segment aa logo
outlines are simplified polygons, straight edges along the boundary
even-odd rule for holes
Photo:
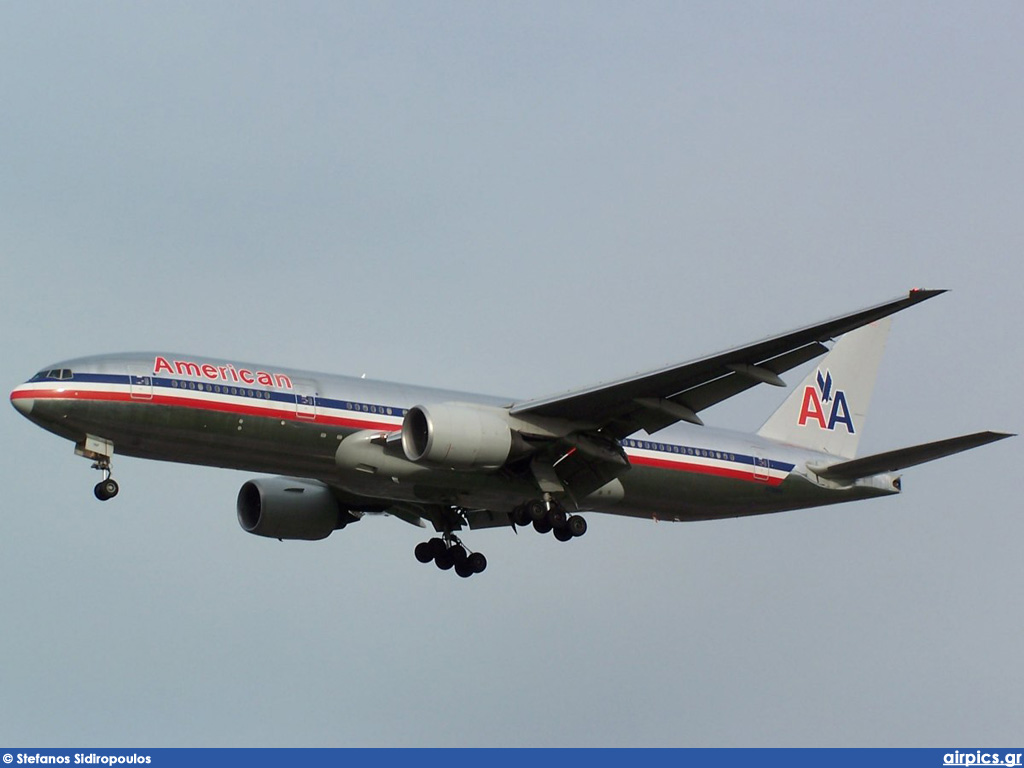
[[[826,370],[825,375],[819,370],[816,377],[817,387],[810,385],[805,387],[799,417],[799,426],[806,426],[809,422],[816,424],[822,429],[834,431],[839,424],[844,425],[849,434],[855,434],[854,427],[844,391],[840,389],[833,390],[833,382],[830,372]]]

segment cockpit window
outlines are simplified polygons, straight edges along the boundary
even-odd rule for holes
[[[51,369],[49,370],[41,371],[33,377],[32,381],[53,380],[58,380],[63,381],[73,379],[73,372],[69,369]]]

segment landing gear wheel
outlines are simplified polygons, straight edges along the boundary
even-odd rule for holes
[[[459,561],[454,565],[457,575],[463,578],[468,578],[474,574],[472,567],[468,564],[468,559]]]
[[[557,540],[561,542],[565,542],[569,541],[574,537],[570,530],[566,527],[567,528],[555,528],[553,531],[554,536]]]
[[[526,507],[528,513],[531,520],[535,522],[541,521],[547,516],[547,508],[543,501],[535,499],[527,502]]]
[[[442,570],[449,570],[454,566],[455,562],[453,557],[449,551],[445,551],[434,558],[434,561],[438,568]]]
[[[467,565],[471,568],[473,573],[481,573],[486,569],[487,561],[485,557],[482,553],[477,552],[470,555],[467,559]]]
[[[434,559],[447,551],[447,546],[442,538],[435,537],[426,542],[431,555],[430,559]]]
[[[571,532],[572,536],[577,537],[583,536],[587,530],[587,523],[585,519],[578,515],[571,515],[567,521],[567,529]]]
[[[118,484],[112,478],[108,478],[98,483],[94,488],[94,494],[100,501],[105,501],[116,496],[119,490]]]
[[[415,546],[415,558],[421,563],[425,564],[431,562],[434,558],[434,551],[431,542],[421,542]]]
[[[448,551],[455,565],[464,564],[468,557],[468,553],[464,547],[460,545],[453,545]]]
[[[534,520],[533,525],[534,529],[539,533],[544,534],[549,533],[552,529],[550,522],[543,520]]]
[[[548,513],[547,519],[551,527],[557,530],[565,527],[566,523],[566,514],[564,510],[557,506],[551,508]]]
[[[526,505],[521,505],[514,508],[511,514],[511,518],[514,524],[520,527],[527,527],[532,521],[532,519]]]

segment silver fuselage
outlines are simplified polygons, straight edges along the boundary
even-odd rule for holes
[[[340,468],[337,457],[340,442],[358,432],[392,433],[400,429],[406,411],[416,405],[457,402],[507,409],[514,400],[326,374],[165,353],[141,353],[84,358],[58,363],[11,391],[12,404],[35,424],[77,443],[90,434],[110,441],[119,455],[316,479],[343,490],[354,504],[387,506],[388,502],[457,504],[464,507],[506,512],[537,494],[536,484],[502,471],[461,471],[426,468],[406,476],[358,473]],[[631,466],[617,481],[576,503],[579,509],[673,521],[699,520],[767,513],[887,495],[900,491],[896,475],[879,475],[843,485],[820,479],[806,467],[833,458],[750,435],[682,423],[652,436],[638,434],[621,441]]]

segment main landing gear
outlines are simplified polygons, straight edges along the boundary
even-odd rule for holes
[[[514,508],[511,514],[513,524],[520,527],[532,526],[538,533],[545,534],[551,532],[559,541],[566,542],[574,538],[582,536],[586,533],[587,525],[586,520],[581,516],[567,513],[564,507],[556,501],[552,500],[546,501],[535,499]]]
[[[446,570],[454,569],[460,577],[465,578],[484,571],[487,565],[487,561],[483,554],[478,552],[470,553],[456,536],[447,532],[440,537],[436,537],[417,545],[415,549],[415,556],[418,561],[425,564],[433,561],[439,569]]]

